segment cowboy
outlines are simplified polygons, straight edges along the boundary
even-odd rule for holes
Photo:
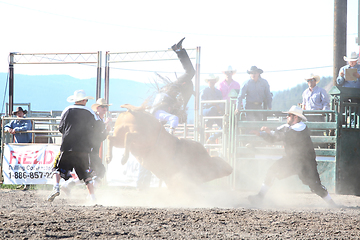
[[[105,168],[103,164],[102,165],[102,160],[100,154],[100,149],[102,145],[102,142],[105,140],[109,133],[111,129],[110,123],[111,121],[109,118],[105,119],[105,115],[108,110],[109,106],[113,105],[112,104],[108,104],[106,100],[103,98],[99,98],[96,102],[96,103],[91,106],[91,108],[95,113],[98,116],[97,123],[100,126],[97,128],[99,131],[94,138],[94,146],[91,153],[91,158],[90,165],[91,169],[93,169],[97,178],[103,178],[105,173]]]
[[[67,107],[62,112],[59,126],[59,130],[62,134],[62,143],[60,149],[60,154],[56,157],[53,170],[53,174],[55,177],[55,184],[52,192],[48,197],[48,201],[52,202],[55,198],[60,195],[60,186],[59,188],[60,177],[67,181],[71,176],[70,172],[74,168],[79,179],[84,181],[90,195],[91,200],[95,201],[94,188],[92,178],[92,174],[89,161],[91,150],[93,147],[92,139],[94,138],[95,134],[99,132],[97,128],[98,124],[96,122],[98,118],[94,112],[85,106],[89,99],[94,99],[90,96],[86,96],[85,90],[76,90],[73,95],[69,96],[67,99],[68,102],[75,102],[75,104]]]
[[[272,95],[270,91],[270,87],[267,80],[263,79],[261,76],[263,70],[256,67],[257,66],[253,66],[246,72],[250,75],[250,79],[244,82],[244,84],[241,89],[237,99],[236,114],[243,106],[243,101],[245,98],[245,110],[254,109],[267,109],[271,110],[272,104]],[[263,117],[262,113],[258,113],[247,113],[246,116],[247,121],[261,121]]]
[[[320,77],[317,75],[312,74],[304,80],[307,81],[309,88],[308,88],[303,92],[302,97],[303,98],[302,107],[305,110],[329,110],[330,108],[330,101],[329,97],[327,93],[324,89],[317,86],[317,85],[320,81]]]
[[[285,156],[274,163],[268,170],[263,184],[258,194],[256,195],[250,195],[248,198],[251,203],[256,204],[260,204],[263,200],[265,195],[273,183],[275,179],[283,179],[297,174],[299,178],[304,184],[309,186],[310,190],[322,198],[331,206],[337,206],[334,202],[325,187],[321,183],[317,167],[316,156],[310,136],[310,132],[306,125],[302,121],[307,121],[307,118],[303,114],[303,110],[297,106],[292,106],[287,113],[287,123],[279,127],[273,131],[266,127],[262,127],[260,132],[256,132],[256,135],[261,137],[270,142],[283,141],[285,150]]]
[[[156,96],[149,112],[154,115],[158,120],[164,124],[169,121],[170,127],[169,133],[174,134],[175,130],[179,123],[179,121],[186,122],[186,106],[190,98],[193,93],[193,84],[191,80],[194,76],[195,72],[189,57],[185,49],[182,48],[182,43],[185,38],[183,38],[176,44],[171,47],[172,49],[177,55],[182,65],[186,72],[178,78],[172,83],[168,85],[160,92]]]
[[[104,98],[99,98],[96,103],[91,106],[91,108],[95,113],[97,117],[96,123],[98,124],[97,130],[98,128],[99,132],[95,134],[92,140],[93,146],[90,156],[90,168],[93,172],[94,177],[93,178],[93,186],[100,184],[101,180],[104,176],[106,171],[101,159],[100,150],[102,143],[108,135],[108,134],[111,129],[110,124],[110,120],[109,118],[105,120],[105,115],[108,110],[108,107],[113,104],[108,104]],[[61,190],[65,192],[68,195],[70,195],[71,190],[74,185],[80,183],[79,179],[70,178],[70,179],[64,182],[61,186]]]
[[[233,66],[228,66],[227,70],[222,71],[225,75],[225,80],[224,80],[218,84],[217,88],[222,92],[222,96],[224,100],[229,100],[230,98],[229,93],[233,90],[234,90],[238,93],[240,88],[240,84],[234,80],[233,79],[233,75],[236,74],[236,70],[231,67]]]
[[[360,66],[358,63],[358,55],[354,52],[353,51],[349,57],[345,56],[344,57],[344,61],[348,61],[348,64],[340,68],[339,73],[339,74],[336,80],[338,85],[343,87],[356,88],[360,88]],[[357,69],[352,74],[352,76],[346,76],[346,74],[352,72],[347,69]],[[349,80],[353,78],[355,78],[355,80]]]
[[[209,86],[202,90],[200,97],[201,101],[214,100],[221,100],[223,99],[222,92],[216,88],[215,89],[215,84],[218,82],[219,78],[213,74],[210,74],[205,80],[206,84],[207,82]],[[207,104],[203,104],[203,116],[220,116],[224,114],[224,107],[219,103],[205,103]],[[222,127],[222,123],[221,119],[208,119],[205,127],[212,128],[213,124],[216,124],[219,128],[220,130]],[[207,143],[214,143],[216,139],[217,139],[219,134],[212,134],[207,141]]]
[[[22,119],[25,118],[25,114],[27,114],[27,110],[23,110],[23,108],[21,107],[17,107],[16,111],[13,111],[12,115],[16,115],[19,119],[13,120],[9,123],[4,126],[4,131],[14,135],[14,139],[15,143],[31,143],[32,139],[32,133],[23,133],[22,131],[32,130],[32,124],[30,120],[26,120]]]

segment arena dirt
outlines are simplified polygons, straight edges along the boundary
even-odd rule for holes
[[[253,193],[227,190],[203,190],[189,191],[187,195],[172,192],[165,188],[157,189],[152,189],[146,192],[140,192],[134,189],[125,189],[117,187],[104,187],[97,190],[97,204],[91,203],[86,200],[86,190],[79,185],[69,197],[63,193],[51,203],[45,200],[50,191],[44,190],[32,190],[26,191],[1,189],[0,228],[1,239],[151,239],[199,239],[203,238],[220,239],[355,239],[360,238],[360,215],[359,198],[355,196],[333,195],[334,200],[343,206],[338,208],[328,208],[320,198],[310,193],[286,193],[273,192],[269,194],[262,206],[251,206],[247,200],[247,196]]]

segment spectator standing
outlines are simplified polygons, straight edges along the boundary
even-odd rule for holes
[[[317,85],[320,81],[320,76],[311,74],[308,78],[305,78],[305,81],[307,81],[309,87],[303,92],[302,97],[303,99],[302,104],[302,108],[305,110],[330,110],[330,99],[325,89],[318,87]],[[317,121],[321,122],[325,120],[323,116],[308,116],[308,121]]]
[[[60,195],[60,190],[59,183],[61,178],[68,180],[71,176],[70,172],[74,169],[79,179],[84,181],[90,195],[91,200],[95,200],[91,169],[90,168],[90,154],[93,147],[93,139],[98,132],[96,122],[98,118],[94,112],[85,106],[89,99],[93,99],[93,97],[87,96],[84,90],[76,90],[73,95],[67,98],[67,102],[75,102],[75,104],[67,107],[62,112],[59,126],[59,130],[62,134],[62,143],[60,149],[60,153],[55,160],[53,172],[55,179],[55,183],[53,191],[48,197],[48,201],[52,202],[55,198]]]
[[[27,114],[27,110],[23,110],[23,108],[21,107],[17,107],[16,111],[12,112],[14,116],[15,114],[18,119],[12,121],[4,126],[4,131],[13,134],[15,143],[31,143],[32,139],[32,133],[25,133],[21,131],[33,130],[32,129],[32,124],[30,120],[25,120],[25,114]]]
[[[345,56],[344,55],[344,59],[348,64],[340,68],[339,73],[339,74],[336,80],[338,85],[343,87],[354,88],[360,88],[360,66],[358,63],[358,55],[354,52],[353,51],[349,57]],[[349,69],[356,69],[356,72],[353,73],[353,76],[346,76],[346,70]],[[347,80],[354,76],[357,79],[353,81]]]
[[[222,96],[224,100],[229,100],[230,98],[229,94],[233,89],[237,91],[238,94],[240,88],[240,84],[234,80],[233,79],[233,75],[236,74],[236,70],[235,70],[230,66],[228,66],[228,69],[224,71],[222,71],[225,75],[225,80],[224,80],[218,84],[217,88],[222,92]]]
[[[14,139],[15,143],[31,143],[32,141],[32,133],[24,133],[23,131],[33,130],[32,129],[32,124],[30,120],[26,120],[24,119],[26,114],[27,114],[27,110],[23,110],[23,108],[21,107],[17,107],[16,111],[15,111],[11,114],[16,115],[17,119],[12,121],[4,126],[4,131],[13,134]],[[28,185],[19,185],[17,189],[21,189],[25,191],[29,189],[30,189],[30,185],[26,184]]]
[[[263,200],[265,195],[274,182],[275,179],[283,179],[296,174],[303,183],[303,184],[308,185],[312,192],[313,192],[322,198],[331,206],[336,206],[327,190],[321,183],[317,167],[316,156],[310,136],[309,130],[306,125],[302,122],[307,120],[303,114],[303,110],[299,107],[293,105],[288,112],[287,123],[279,127],[274,131],[270,131],[270,129],[266,127],[262,127],[260,132],[255,134],[262,137],[269,142],[284,141],[285,156],[274,163],[268,170],[263,184],[258,194],[249,196],[249,201],[254,204],[260,204]]]
[[[215,85],[218,81],[220,79],[213,74],[210,74],[205,80],[206,84],[207,82],[209,86],[202,90],[200,97],[201,101],[214,100],[222,100],[222,92],[216,88],[215,89]],[[203,116],[220,116],[224,114],[224,104],[218,103],[207,103],[203,105]],[[220,119],[208,119],[206,125],[207,128],[212,128],[213,124],[215,124],[218,126],[219,130],[222,129],[222,120]],[[222,134],[212,134],[207,141],[207,143],[214,143],[217,138]]]
[[[241,89],[237,99],[236,112],[243,108],[243,101],[245,98],[245,105],[244,109],[249,110],[253,109],[256,110],[267,109],[271,110],[272,104],[272,95],[270,91],[270,87],[267,80],[263,79],[261,76],[263,70],[256,67],[257,66],[253,66],[246,72],[250,75],[250,79],[244,82],[244,84]],[[247,113],[246,116],[247,121],[261,121],[263,117],[263,113]]]

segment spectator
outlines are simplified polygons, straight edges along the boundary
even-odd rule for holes
[[[308,88],[303,92],[302,97],[303,99],[302,104],[302,108],[305,110],[329,110],[330,108],[330,99],[327,93],[324,89],[317,86],[317,83],[321,82],[320,81],[320,76],[311,74],[309,78],[304,79],[307,81],[309,88]],[[325,120],[324,119],[323,116],[308,116],[308,121],[317,121],[321,122]]]
[[[98,118],[92,110],[85,106],[89,99],[93,99],[93,97],[87,96],[83,90],[76,90],[73,95],[67,98],[67,102],[75,102],[75,104],[65,108],[61,115],[61,118],[59,126],[59,130],[62,134],[62,143],[60,149],[60,153],[55,160],[53,172],[55,177],[55,183],[53,191],[48,197],[48,201],[52,202],[55,198],[60,195],[60,186],[59,188],[60,177],[67,181],[71,176],[70,172],[74,169],[79,179],[84,181],[90,195],[91,200],[95,201],[94,189],[93,185],[91,168],[90,170],[89,156],[93,147],[92,140],[98,132],[97,127],[98,126],[96,122]]]
[[[353,51],[349,57],[344,56],[344,60],[348,62],[348,64],[339,69],[339,74],[336,81],[339,86],[351,88],[360,88],[360,66],[358,63],[358,55],[354,52]],[[347,69],[356,69],[356,70],[353,74],[353,76],[346,76]],[[349,80],[353,77],[357,78],[355,79],[357,80]]]
[[[20,119],[14,120],[4,126],[4,131],[13,134],[15,143],[31,143],[32,139],[32,133],[25,133],[21,131],[25,131],[33,129],[32,128],[32,124],[30,120],[25,120],[25,114],[27,114],[27,110],[23,110],[22,107],[17,107],[16,111],[13,112],[13,115],[15,115]]]
[[[246,72],[250,75],[250,79],[244,82],[244,84],[241,89],[237,99],[236,113],[243,108],[243,101],[245,98],[245,109],[248,110],[254,109],[255,110],[267,109],[271,110],[272,104],[272,95],[270,91],[270,87],[267,81],[261,77],[263,70],[256,67],[257,66],[253,66]],[[256,113],[246,113],[246,121],[261,121],[264,114],[255,112]]]
[[[201,94],[200,95],[201,101],[214,100],[222,100],[222,92],[216,88],[215,87],[216,82],[220,79],[213,74],[210,74],[205,80],[205,81],[209,86],[202,90]],[[224,111],[223,104],[219,103],[205,103],[207,104],[203,104],[203,116],[220,116],[224,114]],[[208,119],[206,125],[207,128],[212,128],[213,124],[216,124],[220,130],[222,127],[222,120],[220,119]],[[207,141],[207,143],[214,143],[219,136],[222,135],[217,133],[218,134],[212,134]]]
[[[279,127],[274,131],[270,131],[270,129],[266,127],[262,127],[260,132],[255,134],[262,137],[269,142],[284,141],[285,156],[274,163],[268,170],[263,184],[258,194],[249,196],[249,201],[254,204],[260,204],[263,200],[265,195],[274,182],[275,179],[283,179],[295,175],[297,175],[304,185],[308,185],[312,192],[313,192],[322,198],[331,206],[337,206],[334,202],[325,187],[321,183],[317,167],[316,156],[307,126],[302,122],[307,120],[303,114],[303,110],[299,107],[293,105],[288,112],[287,123]]]
[[[240,84],[234,80],[233,79],[233,75],[236,74],[236,70],[233,70],[231,66],[229,66],[227,70],[223,71],[222,71],[225,75],[225,80],[224,80],[218,84],[217,88],[222,92],[222,96],[224,100],[229,100],[230,98],[229,94],[233,89],[238,93],[240,88]]]
[[[27,114],[27,110],[23,110],[23,108],[21,107],[17,107],[16,112],[15,110],[12,114],[17,116],[18,120],[13,120],[9,123],[4,126],[4,131],[13,134],[15,143],[31,143],[32,141],[32,133],[25,133],[22,131],[32,130],[32,124],[30,120],[26,120],[22,119],[25,118],[25,114]],[[21,189],[25,191],[29,189],[30,189],[30,185],[26,184],[28,185],[21,185],[16,188]]]

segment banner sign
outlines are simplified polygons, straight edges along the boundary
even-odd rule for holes
[[[3,167],[3,174],[4,180],[3,184],[53,184],[54,182],[51,174],[55,158],[60,150],[60,146],[52,144],[32,144],[26,145],[6,144],[4,148]],[[129,159],[125,165],[122,165],[120,159],[125,149],[113,148],[113,152],[114,160],[107,166],[106,179],[108,184],[112,186],[120,186],[137,187],[140,163],[131,154]],[[153,174],[150,181],[150,187],[159,187],[161,181],[157,178]],[[73,179],[77,178],[76,173],[72,172]],[[64,181],[62,178],[61,183]]]
[[[51,174],[52,169],[55,158],[60,150],[60,146],[56,145],[35,144],[29,145],[20,145],[6,144],[4,148],[3,166],[3,170],[4,184],[53,184],[53,180]]]

